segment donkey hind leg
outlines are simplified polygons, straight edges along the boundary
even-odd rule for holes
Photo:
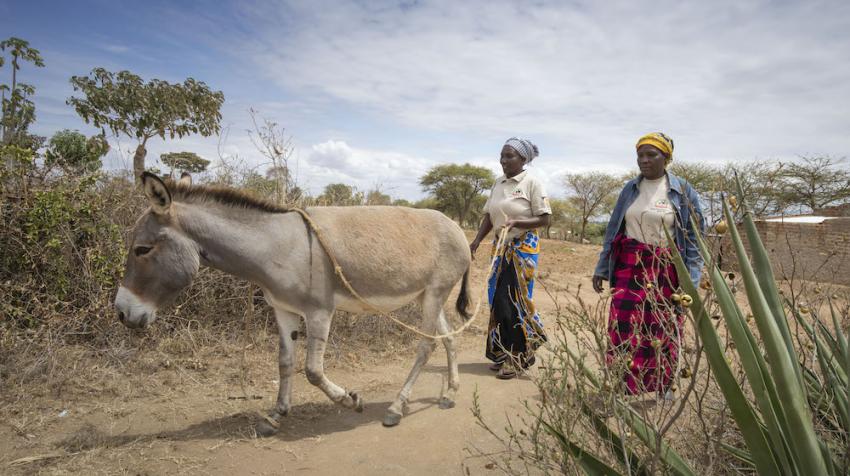
[[[300,316],[284,310],[275,309],[276,318],[279,332],[279,390],[276,405],[269,416],[271,422],[262,419],[256,428],[258,436],[268,436],[277,432],[279,427],[271,424],[278,423],[281,418],[289,413],[291,406],[292,379],[294,372],[295,349],[294,338],[297,333],[300,321]]]
[[[448,378],[447,385],[442,389],[442,393],[439,402],[439,408],[444,409],[454,408],[455,404],[455,399],[460,383],[457,359],[453,336],[449,336],[441,339],[446,351],[447,357]],[[447,321],[445,315],[441,308],[438,323],[438,330],[440,334],[447,334],[453,330]]]
[[[309,382],[320,389],[334,402],[347,408],[351,408],[358,412],[363,412],[363,402],[360,396],[352,391],[347,391],[332,382],[325,376],[323,360],[333,311],[314,311],[306,317],[307,340],[307,357],[305,373]]]
[[[406,409],[413,386],[422,368],[427,362],[436,345],[435,340],[423,337],[418,344],[416,359],[412,368],[403,386],[396,399],[389,407],[382,422],[384,426],[391,427],[399,423]],[[422,331],[427,334],[433,334],[437,328],[439,317],[442,313],[442,306],[445,301],[445,295],[437,297],[427,291],[420,300],[422,311]]]

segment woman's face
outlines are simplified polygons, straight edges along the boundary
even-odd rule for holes
[[[522,172],[526,160],[512,147],[506,144],[502,149],[500,158],[500,162],[504,175],[509,178],[514,176]]]
[[[637,163],[643,177],[649,179],[657,179],[663,176],[665,172],[666,162],[666,156],[660,149],[648,144],[643,144],[637,150]]]

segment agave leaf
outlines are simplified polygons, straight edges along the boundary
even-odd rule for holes
[[[657,434],[653,428],[645,422],[645,420],[628,405],[617,399],[618,414],[629,427],[633,430],[635,435],[649,448],[654,448],[658,443],[659,449],[659,457],[668,467],[669,471],[673,474],[685,476],[695,476],[694,471],[686,461],[662,439],[657,439]]]
[[[843,390],[845,397],[843,405],[843,413],[847,415],[847,422],[848,426],[843,427],[845,431],[850,431],[850,351],[848,348],[848,339],[838,322],[838,317],[830,297],[829,300],[829,305],[836,335],[840,345],[843,355],[841,362],[846,377]]]
[[[649,448],[653,448],[659,440],[657,434],[645,420],[628,405],[619,398],[614,399],[615,404],[618,414],[640,440]],[[668,467],[673,474],[684,475],[695,475],[694,471],[682,457],[664,441],[660,439],[659,457]],[[578,367],[584,376],[599,390],[600,385],[598,380],[594,374],[579,357],[571,349],[567,348],[568,354]]]
[[[834,332],[839,345],[841,357],[840,361],[846,376],[850,376],[850,351],[848,348],[848,340],[844,332],[839,323],[838,317],[831,298],[828,298],[828,303],[832,319]],[[848,395],[850,395],[850,386],[848,386]]]
[[[794,474],[794,463],[791,457],[788,436],[792,430],[783,425],[786,421],[782,413],[782,408],[774,383],[769,374],[760,351],[742,316],[729,287],[716,265],[707,258],[706,267],[720,308],[742,363],[772,444],[772,452],[778,459],[777,464],[788,474]],[[710,257],[711,255],[702,237],[697,237],[697,243],[703,256]]]
[[[588,416],[595,430],[601,438],[609,443],[611,451],[618,460],[625,466],[630,469],[629,474],[646,475],[646,469],[640,459],[632,450],[620,437],[617,432],[612,431],[602,418],[595,413],[591,407],[584,402],[582,402],[581,408],[584,414]]]
[[[813,317],[816,324],[816,332],[818,332],[822,339],[826,344],[831,357],[837,360],[841,359],[842,351],[839,342],[830,329],[817,317],[816,313],[813,312]]]
[[[828,469],[828,474],[831,476],[838,474],[836,468],[837,464],[833,459],[831,451],[823,440],[819,440],[820,449],[825,462]]]
[[[758,282],[770,310],[773,318],[789,353],[793,354],[794,350],[788,322],[776,284],[775,277],[769,259],[767,251],[762,243],[753,219],[746,206],[746,202],[740,182],[736,175],[736,183],[742,208],[742,219],[752,255],[753,266],[757,271]],[[795,374],[798,384],[802,386],[802,375],[798,366],[794,366]],[[726,216],[730,224],[735,224],[729,217],[731,214]],[[723,208],[728,210],[728,206]]]
[[[831,397],[832,405],[826,405],[826,413],[834,410],[837,415],[838,422],[838,426],[842,427],[845,432],[850,428],[850,412],[848,412],[848,396],[845,392],[846,386],[837,373],[841,370],[840,364],[830,357],[823,347],[819,340],[815,340],[817,358],[825,383],[822,387]]]
[[[827,474],[827,468],[816,436],[801,374],[794,349],[787,346],[777,323],[778,317],[773,316],[753,268],[747,258],[743,244],[735,226],[730,226],[729,231],[738,256],[739,269],[746,288],[749,303],[757,324],[768,355],[771,374],[776,383],[784,416],[787,420],[784,426],[794,429],[791,446],[799,470],[805,474]],[[752,249],[763,248],[757,233],[750,244]],[[724,201],[723,206],[725,216],[730,223],[734,223],[728,205]],[[758,270],[760,274],[766,271],[763,262]]]
[[[571,455],[586,474],[591,475],[614,476],[622,476],[620,472],[603,462],[600,458],[585,450],[566,438],[560,431],[558,431],[545,421],[542,421],[543,426],[549,434],[556,438],[563,450]]]
[[[686,278],[680,280],[680,285],[693,299],[690,309],[693,315],[696,328],[704,344],[705,353],[714,372],[714,377],[725,398],[749,449],[756,468],[760,474],[782,474],[781,467],[772,450],[762,423],[744,394],[727,361],[718,335],[708,316],[701,298],[696,288],[688,277],[688,271],[672,237],[667,232],[667,236],[673,255],[673,260],[678,275]]]
[[[744,463],[755,468],[755,464],[750,453],[746,450],[730,445],[719,440],[720,447],[724,449],[728,453],[735,457]]]
[[[843,385],[847,385],[848,377],[843,368],[840,358],[835,352],[840,353],[840,349],[836,340],[831,337],[829,329],[824,326],[819,320],[816,320],[817,324],[817,328],[810,324],[797,310],[793,310],[792,314],[818,349],[818,353],[823,355],[829,362],[835,362],[834,368],[837,376]]]

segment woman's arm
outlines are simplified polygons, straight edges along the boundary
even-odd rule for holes
[[[592,281],[593,289],[598,293],[603,292],[603,281],[609,279],[608,262],[611,250],[611,244],[615,235],[618,231],[619,220],[618,218],[622,212],[623,203],[626,186],[619,194],[617,201],[609,219],[603,239],[603,247],[593,274]]]
[[[493,226],[490,217],[489,213],[485,213],[479,228],[476,236],[470,245],[469,244],[471,254],[474,257],[475,252],[486,235],[492,230]]]
[[[551,214],[545,214],[529,218],[508,220],[505,224],[505,228],[510,229],[514,228],[525,229],[532,229],[549,226]]]
[[[698,193],[689,184],[686,188],[687,199],[687,203],[690,207],[690,214],[695,215],[694,218],[698,228],[695,230],[690,221],[685,224],[686,233],[684,251],[684,258],[689,271],[690,277],[694,285],[698,287],[701,277],[701,273],[704,262],[703,258],[700,254],[696,239],[696,233],[704,234],[705,230],[705,221],[700,202]]]

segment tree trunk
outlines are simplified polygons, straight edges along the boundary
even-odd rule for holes
[[[585,235],[585,230],[588,219],[583,217],[581,226],[579,243],[582,244],[584,243]]]
[[[141,186],[141,176],[145,169],[145,164],[146,150],[145,148],[146,138],[142,143],[138,145],[133,158],[133,170],[136,184]]]

